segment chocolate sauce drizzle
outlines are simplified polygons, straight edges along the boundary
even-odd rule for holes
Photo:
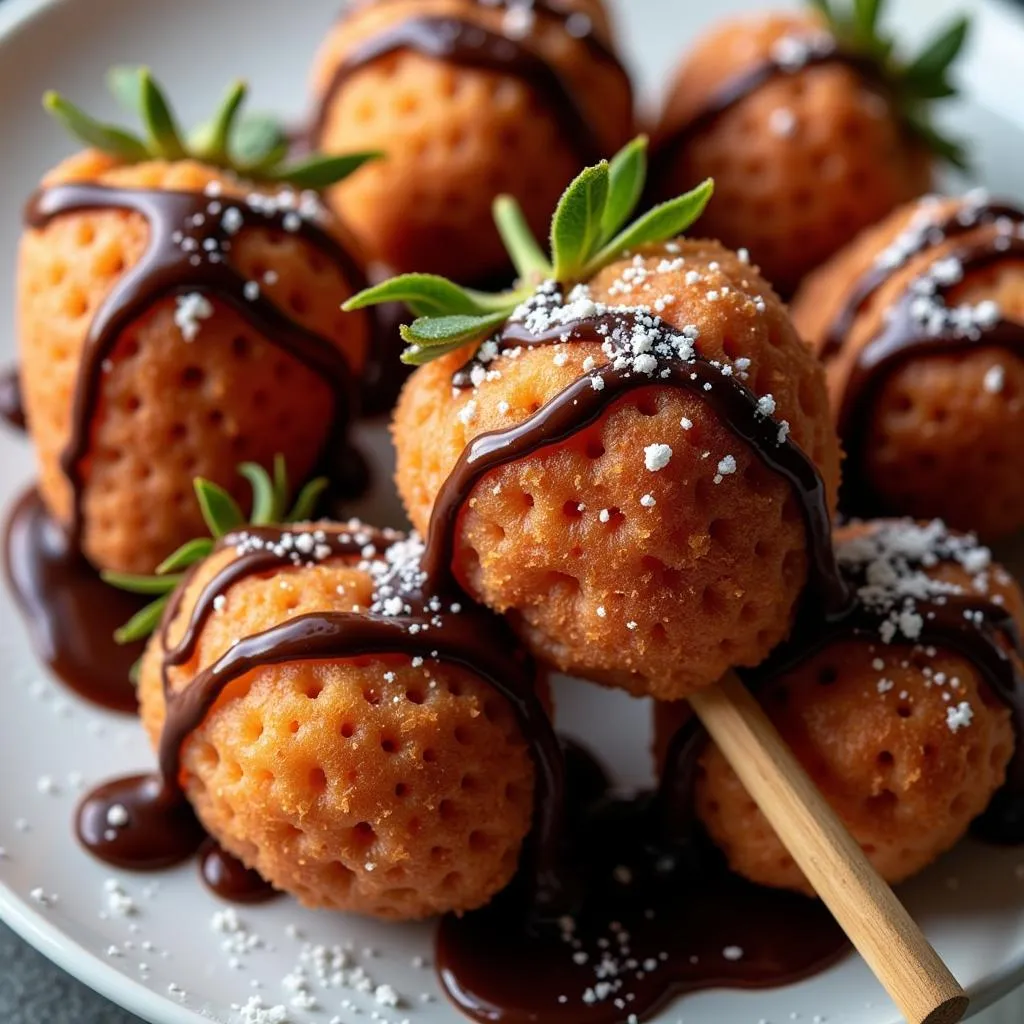
[[[1017,207],[1006,203],[986,203],[975,207],[955,210],[941,220],[937,220],[921,233],[918,244],[905,251],[904,258],[895,267],[877,264],[871,268],[855,283],[838,314],[828,328],[820,352],[821,358],[827,361],[837,355],[844,346],[857,317],[882,286],[912,258],[945,241],[957,238],[999,221],[1024,225],[1024,212]]]
[[[779,442],[779,424],[758,410],[757,397],[734,376],[729,376],[700,355],[689,362],[675,360],[653,378],[608,364],[573,382],[525,421],[506,430],[479,435],[467,448],[435,499],[423,565],[429,576],[451,571],[457,518],[476,484],[488,471],[563,441],[594,423],[625,395],[644,387],[670,387],[699,396],[737,438],[750,446],[761,461],[790,484],[801,509],[807,533],[809,592],[831,609],[842,609],[850,598],[835,566],[827,498],[823,481],[813,461],[788,437]],[[541,333],[530,333],[521,323],[509,322],[497,340],[499,351],[517,347],[551,345],[567,341],[605,342],[608,332],[636,314],[616,312],[561,325]],[[472,368],[479,363],[474,359],[454,375],[453,384],[459,388],[468,387]],[[595,377],[604,384],[599,390],[593,386]]]
[[[160,744],[160,776],[110,784],[100,799],[129,805],[143,786],[153,802],[181,808],[181,750],[227,686],[257,668],[289,662],[390,654],[429,657],[464,667],[485,679],[511,702],[538,767],[531,852],[514,884],[483,911],[444,919],[438,935],[438,970],[446,990],[459,1008],[479,1021],[614,1024],[633,1014],[642,1019],[676,994],[719,984],[747,987],[775,985],[807,976],[843,955],[848,945],[822,905],[796,896],[759,889],[730,876],[701,835],[692,806],[693,774],[703,737],[691,733],[676,739],[672,763],[657,794],[625,802],[604,794],[600,768],[563,759],[550,723],[533,693],[533,669],[521,659],[503,621],[480,608],[435,618],[438,603],[462,596],[452,572],[459,513],[486,472],[561,442],[594,423],[624,396],[643,387],[670,387],[696,394],[768,467],[788,481],[802,508],[809,543],[808,595],[794,641],[773,659],[767,671],[781,671],[836,636],[878,635],[878,622],[856,604],[854,588],[839,570],[834,554],[825,491],[816,467],[795,443],[779,436],[779,424],[759,412],[755,394],[700,355],[688,360],[668,361],[654,377],[606,364],[570,385],[518,426],[479,436],[465,451],[436,499],[421,567],[425,581],[411,598],[412,615],[324,613],[302,615],[239,642],[178,691],[170,684],[170,669],[190,662],[217,598],[241,579],[296,563],[281,547],[282,530],[262,527],[223,541],[240,552],[202,590],[175,645],[169,644],[169,625],[181,612],[182,589],[168,609],[162,626],[167,717]],[[921,640],[968,654],[1000,695],[1015,702],[1020,691],[1014,665],[999,638],[1009,633],[1005,612],[988,602],[949,600],[928,607]],[[496,340],[498,350],[576,340],[601,342],[638,313],[614,312],[530,335],[522,324],[509,322]],[[584,953],[588,963],[611,948],[618,957],[623,999],[585,995],[593,970],[572,957]],[[345,531],[324,535],[332,556],[361,556],[366,539]],[[726,945],[743,943],[742,962],[722,955]],[[454,375],[455,387],[467,387],[472,365]],[[575,924],[569,933],[558,915],[574,909]],[[964,611],[979,612],[985,628],[966,622]],[[134,852],[143,861],[159,854],[145,844]],[[779,942],[778,921],[787,921],[784,944]],[[582,791],[566,798],[566,783]],[[389,538],[374,534],[377,549]]]
[[[106,785],[100,799],[136,806],[144,802],[139,787],[167,809],[187,803],[180,786],[182,747],[229,684],[257,668],[289,662],[350,659],[370,655],[399,654],[464,667],[484,679],[509,702],[530,745],[537,769],[537,795],[534,834],[534,870],[531,891],[539,907],[554,905],[561,899],[560,847],[563,798],[561,754],[549,719],[534,691],[535,669],[519,654],[503,620],[475,605],[458,612],[438,615],[432,599],[444,594],[459,600],[460,591],[443,587],[403,596],[414,610],[410,615],[389,616],[366,613],[326,613],[300,615],[259,634],[245,638],[179,690],[173,688],[169,670],[187,663],[195,654],[203,626],[214,611],[216,598],[242,579],[295,564],[279,543],[287,530],[257,526],[221,541],[223,547],[256,540],[262,546],[239,554],[204,587],[191,611],[183,635],[173,647],[169,643],[169,626],[179,613],[184,587],[179,588],[167,610],[161,630],[164,651],[163,672],[166,716],[159,747],[160,784],[155,787],[151,777],[133,777]],[[143,864],[160,859],[168,836],[166,829],[143,830],[124,828],[105,844],[97,845],[80,823],[79,838],[95,855],[119,863],[136,856]],[[387,545],[387,535],[364,528],[325,534],[321,544],[330,548],[330,557],[361,557],[369,534],[381,554]],[[92,795],[81,807],[92,807]],[[130,852],[120,850],[122,840]]]
[[[878,512],[883,503],[866,478],[864,446],[869,435],[868,424],[874,402],[883,384],[897,367],[914,358],[931,355],[952,354],[983,348],[1000,348],[1019,356],[1024,352],[1024,324],[1001,317],[993,323],[976,325],[969,331],[950,326],[931,334],[913,311],[920,296],[911,285],[889,311],[880,333],[860,350],[847,379],[839,410],[838,429],[847,453],[847,476],[843,489],[844,509],[860,515]],[[962,266],[964,278],[1007,260],[1024,258],[1024,238],[1014,235],[983,238],[966,243],[948,255]],[[935,286],[934,297],[944,302],[959,283]]]
[[[799,74],[814,67],[827,66],[844,66],[852,69],[866,80],[879,85],[883,84],[878,66],[870,59],[843,51],[833,39],[829,45],[812,46],[803,60],[791,63],[769,56],[749,69],[722,83],[696,112],[680,124],[662,133],[655,139],[652,158],[652,178],[655,193],[660,195],[664,187],[669,187],[672,168],[684,149],[723,115],[775,79]]]
[[[381,58],[402,51],[410,51],[432,58],[514,77],[524,82],[541,97],[558,120],[564,135],[572,143],[584,164],[596,162],[602,156],[602,148],[595,127],[588,119],[567,82],[540,54],[520,41],[468,20],[452,17],[423,15],[398,21],[356,44],[355,49],[340,62],[320,99],[314,116],[311,134],[315,144],[321,143],[333,101],[349,78]],[[590,47],[596,59],[612,65],[628,84],[630,78],[612,50],[591,31],[578,37]],[[567,22],[572,14],[549,2],[534,4],[539,13]]]
[[[11,428],[19,432],[25,432],[27,425],[27,420],[23,402],[19,372],[17,367],[12,367],[0,372],[0,418]]]
[[[82,528],[83,465],[92,437],[92,424],[100,398],[104,367],[122,333],[164,297],[194,292],[211,295],[233,308],[269,341],[313,371],[329,385],[334,395],[334,419],[323,453],[343,451],[353,410],[355,383],[348,362],[332,341],[301,326],[261,293],[248,290],[246,279],[223,258],[234,232],[225,229],[224,215],[231,210],[237,229],[258,228],[294,234],[336,263],[353,287],[361,287],[363,275],[347,251],[324,230],[290,210],[256,209],[244,200],[193,192],[123,189],[74,182],[43,189],[31,197],[24,216],[29,227],[40,229],[61,215],[85,210],[112,209],[132,211],[144,217],[150,226],[149,246],[140,261],[123,275],[95,313],[88,332],[75,390],[70,438],[60,461],[73,492],[71,536],[77,546]],[[218,203],[220,213],[210,214],[210,203]]]

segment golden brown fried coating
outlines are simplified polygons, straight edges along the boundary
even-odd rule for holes
[[[82,548],[98,568],[147,573],[181,543],[206,531],[192,491],[192,479],[199,474],[223,485],[243,504],[249,499],[235,466],[245,459],[269,465],[277,452],[285,455],[293,479],[302,480],[313,470],[327,437],[335,401],[329,384],[260,334],[238,313],[213,296],[214,315],[203,321],[197,343],[186,342],[174,320],[176,297],[161,298],[120,336],[104,374],[84,471]],[[61,214],[43,229],[28,229],[22,238],[18,272],[18,325],[23,393],[38,461],[40,490],[51,512],[63,523],[70,519],[73,493],[58,461],[70,438],[73,402],[91,320],[123,275],[143,257],[150,230],[142,215],[116,209]],[[352,294],[354,284],[300,237],[252,228],[233,238],[232,260],[246,276],[262,281],[263,292],[300,324],[332,340],[359,372],[369,344],[369,322],[365,314],[343,316],[338,305]],[[220,171],[190,161],[119,166],[111,158],[89,151],[67,160],[45,178],[45,185],[82,181],[121,188],[201,191],[212,182],[220,183],[225,195],[243,195],[248,190]]]
[[[759,699],[779,732],[882,876],[893,884],[917,873],[958,842],[1003,782],[1015,742],[1010,710],[972,663],[959,654],[940,649],[933,654],[906,644],[891,645],[851,639],[835,642],[758,691]],[[696,794],[697,814],[733,869],[758,884],[812,892],[811,887],[717,748],[710,744],[700,757]],[[685,704],[660,704],[656,710],[656,755],[662,763],[671,736],[689,714]],[[1008,575],[991,573],[991,594],[1000,595],[1018,623],[1024,622],[1024,599]],[[970,590],[972,577],[958,565],[942,564],[933,575]],[[968,724],[951,727],[948,714],[965,701],[973,713]]]
[[[257,669],[229,685],[182,749],[182,784],[204,827],[228,850],[278,888],[293,894],[304,904],[399,920],[482,906],[509,882],[531,822],[534,768],[511,707],[492,687],[468,671],[436,663],[414,668],[408,658],[389,656],[326,662],[301,662]],[[204,626],[194,659],[170,672],[170,686],[177,692],[228,649],[234,639],[253,635],[300,614],[368,607],[373,589],[369,575],[344,558],[332,558],[311,568],[290,568],[244,579],[228,590],[225,604]],[[142,719],[154,745],[158,743],[165,716],[159,636],[152,638],[144,661],[139,688]],[[176,643],[201,588],[234,556],[232,549],[214,553],[187,586],[179,613],[170,625],[169,640]]]
[[[807,574],[806,536],[801,507],[789,486],[726,428],[706,400],[655,383],[621,398],[597,423],[567,441],[487,473],[464,505],[457,527],[455,573],[472,595],[507,615],[535,655],[562,670],[640,693],[674,700],[715,681],[732,665],[757,665],[786,634]],[[832,501],[838,481],[838,447],[829,423],[822,371],[793,329],[782,304],[754,269],[714,242],[683,241],[649,248],[633,261],[622,261],[602,271],[592,283],[592,297],[601,302],[663,305],[661,316],[674,327],[699,326],[698,350],[710,359],[750,359],[746,383],[759,395],[773,394],[778,418],[790,422],[793,437],[819,466]],[[468,356],[465,350],[424,366],[408,382],[398,405],[393,429],[398,456],[397,485],[415,528],[425,531],[436,495],[467,444],[478,434],[520,423],[581,375],[584,360],[608,361],[598,343],[576,341],[564,346],[527,349],[489,364],[501,377],[453,395],[450,376]],[[673,450],[669,465],[654,473],[645,466],[645,447],[668,443]],[[737,471],[715,482],[719,461],[732,454]]]
[[[1024,358],[1004,348],[978,347],[913,357],[886,374],[860,433],[863,464],[856,469],[871,495],[850,494],[851,508],[866,500],[888,513],[941,518],[956,528],[976,530],[990,540],[1024,527],[1024,475],[1018,469],[1024,462]],[[857,283],[922,210],[939,221],[964,203],[958,199],[931,199],[903,207],[881,224],[868,231],[809,278],[794,300],[793,317],[799,331],[820,352],[829,330]],[[916,278],[954,249],[993,236],[996,228],[992,224],[929,247],[897,269],[858,314],[840,352],[826,363],[833,410],[838,415],[853,367],[866,346],[881,333],[887,313]],[[1007,319],[1024,324],[1024,264],[1018,259],[1007,259],[970,275],[950,295],[951,304],[996,301]]]
[[[403,51],[373,61],[347,78],[328,103],[319,147],[325,151],[381,150],[386,158],[362,169],[330,192],[333,204],[370,252],[398,271],[433,272],[464,280],[479,280],[504,271],[509,262],[490,217],[493,197],[504,192],[517,196],[536,235],[546,234],[549,216],[564,187],[586,161],[543,96],[519,77]],[[538,10],[524,39],[511,23],[515,13],[469,0],[395,0],[360,5],[332,29],[321,49],[313,75],[315,94],[322,99],[342,62],[366,40],[404,20],[420,16],[452,17],[516,38],[516,42],[541,55],[563,81],[593,130],[602,153],[611,154],[623,145],[632,133],[632,104],[629,84],[609,60],[595,57],[591,46],[567,32],[562,20]],[[610,31],[601,0],[567,0],[564,6],[592,20],[597,38],[609,43]]]
[[[732,247],[747,246],[764,274],[785,295],[792,294],[800,279],[866,227],[888,214],[894,207],[930,189],[933,165],[929,154],[907,134],[888,98],[855,70],[840,63],[816,65],[773,78],[717,117],[709,126],[689,136],[661,174],[659,189],[667,198],[709,176],[716,179],[716,196],[702,220],[702,230]],[[657,135],[665,137],[700,114],[727,85],[751,72],[769,58],[780,39],[822,31],[819,23],[807,15],[774,14],[732,20],[721,24],[697,43],[676,75]]]

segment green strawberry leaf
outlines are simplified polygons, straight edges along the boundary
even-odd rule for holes
[[[245,519],[238,505],[226,490],[211,481],[196,477],[194,488],[204,520],[213,538],[220,538],[245,524]]]
[[[100,575],[103,581],[123,591],[144,595],[165,594],[173,590],[183,577],[179,575],[163,575],[153,576],[114,572],[103,570]]]
[[[189,151],[198,158],[219,165],[230,159],[233,148],[233,139],[239,113],[248,93],[247,83],[237,80],[230,88],[221,105],[211,121],[198,127],[189,136]]]
[[[500,329],[517,307],[532,296],[539,281],[553,278],[564,286],[585,280],[633,246],[673,238],[696,221],[712,196],[713,184],[710,180],[680,198],[661,205],[623,229],[644,191],[647,139],[640,135],[610,160],[584,170],[566,189],[551,220],[552,260],[547,259],[531,234],[518,203],[502,195],[494,203],[495,221],[523,283],[515,290],[490,295],[466,289],[442,278],[426,274],[406,274],[365,290],[349,300],[343,308],[349,311],[387,302],[405,302],[417,319],[399,329],[408,346],[400,357],[405,364],[419,366],[472,343],[482,341]]]
[[[273,466],[273,484],[277,502],[280,508],[287,507],[289,496],[291,492],[286,459],[279,453],[275,455]]]
[[[880,12],[882,5],[882,0],[854,0],[854,13],[859,27],[866,37],[871,38],[875,36]]]
[[[244,518],[236,503],[224,489],[202,478],[195,478],[194,489],[205,521],[212,536],[192,540],[184,544],[162,562],[152,576],[107,572],[101,574],[105,582],[120,589],[135,593],[161,595],[159,599],[140,611],[114,634],[118,643],[127,643],[142,639],[156,628],[171,593],[187,577],[183,571],[210,555],[215,548],[215,539],[246,525]],[[273,476],[263,467],[254,463],[243,463],[237,471],[250,482],[253,493],[253,513],[250,521],[252,525],[301,521],[313,518],[319,498],[328,485],[326,478],[312,479],[300,492],[291,511],[285,514],[290,495],[287,468],[284,457],[279,454],[274,459]]]
[[[246,168],[251,172],[262,167],[273,168],[286,158],[290,149],[290,142],[286,131],[277,118],[272,115],[254,112],[240,114],[234,126],[230,141],[230,151],[233,162],[240,168]]]
[[[184,158],[187,153],[168,101],[164,93],[154,80],[148,68],[142,68],[140,81],[142,120],[148,134],[151,151],[160,157],[169,160],[178,160]]]
[[[506,249],[521,281],[535,283],[552,276],[553,268],[535,239],[520,205],[516,199],[509,195],[499,195],[494,201],[492,208],[493,218]]]
[[[116,66],[109,68],[106,77],[106,82],[108,90],[122,107],[130,113],[141,116],[143,111],[142,98],[142,76],[143,68],[136,66]]]
[[[827,21],[834,22],[834,14],[831,8],[829,0],[808,0],[811,6],[818,10]]]
[[[927,45],[923,52],[904,70],[903,77],[910,82],[920,82],[943,77],[962,51],[967,39],[970,23],[968,18],[962,17],[952,23]]]
[[[247,462],[238,466],[238,472],[249,481],[253,492],[252,512],[249,521],[254,525],[267,525],[281,520],[284,511],[278,503],[278,496],[270,476],[265,468],[257,463]]]
[[[315,154],[289,164],[290,140],[278,120],[265,114],[241,114],[248,90],[246,83],[238,81],[229,88],[215,115],[185,136],[179,128],[169,100],[147,67],[115,66],[106,75],[107,86],[120,105],[139,117],[145,131],[145,139],[94,119],[54,92],[45,94],[44,105],[76,139],[130,164],[155,159],[177,160],[191,157],[253,181],[289,184],[297,188],[324,189],[336,183],[379,153]]]
[[[714,182],[708,179],[692,191],[654,207],[615,237],[593,260],[594,269],[619,257],[625,252],[646,244],[666,241],[686,231],[702,214],[713,194]]]
[[[326,155],[318,154],[302,160],[276,168],[269,168],[264,172],[267,179],[285,182],[299,188],[322,190],[343,180],[368,161],[380,158],[383,154],[378,151],[368,151],[336,155]]]
[[[646,136],[638,136],[613,157],[609,164],[609,180],[608,195],[601,223],[600,244],[604,244],[620,230],[633,213],[641,197],[647,173],[647,152],[648,140]]]
[[[609,169],[606,160],[585,169],[568,185],[557,206],[551,224],[550,238],[554,275],[557,280],[567,282],[579,277],[600,241],[602,220],[607,200],[609,184]]]
[[[512,293],[490,295],[465,288],[437,275],[413,273],[398,276],[366,289],[349,299],[341,308],[346,312],[390,302],[403,302],[417,317],[456,315],[482,315],[513,307],[518,303],[519,297]]]
[[[158,565],[156,571],[159,576],[185,569],[208,556],[213,551],[214,541],[210,538],[197,538],[185,543]]]
[[[146,638],[154,631],[160,622],[164,611],[170,599],[170,595],[166,594],[148,605],[136,614],[113,634],[116,643],[123,645],[132,643]]]
[[[433,348],[440,345],[457,348],[470,342],[482,339],[504,324],[510,313],[509,309],[490,314],[474,316],[461,314],[438,317],[419,317],[410,325],[403,325],[400,329],[401,337],[411,346],[422,348]]]
[[[118,128],[98,122],[76,106],[52,90],[44,95],[43,105],[72,135],[87,145],[124,160],[135,161],[146,159],[148,154],[145,144],[135,136]]]
[[[290,523],[307,521],[313,518],[321,495],[325,492],[329,485],[328,478],[320,477],[312,480],[303,487],[291,509],[284,518],[285,522]]]
[[[971,164],[965,148],[962,144],[939,131],[935,126],[926,119],[918,115],[907,114],[907,122],[909,127],[922,141],[925,145],[942,159],[961,171],[967,172],[971,170]]]

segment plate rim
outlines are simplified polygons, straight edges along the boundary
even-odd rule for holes
[[[114,1004],[152,1024],[193,1024],[210,1018],[196,1009],[176,1004],[168,995],[150,988],[119,970],[94,951],[72,938],[55,922],[36,909],[10,885],[0,877],[0,920],[25,942],[66,973]],[[970,1000],[968,1019],[973,1018],[1024,985],[1024,953],[1022,949],[1021,964],[1014,970],[997,970],[979,979],[967,989]],[[0,48],[8,44],[21,30],[52,9],[84,0],[5,0],[0,7]],[[1013,22],[1018,31],[1024,34],[1024,11],[1007,0],[979,0],[976,17],[986,9]],[[70,700],[85,705],[75,694],[67,694]],[[901,1017],[885,1024],[903,1024]]]

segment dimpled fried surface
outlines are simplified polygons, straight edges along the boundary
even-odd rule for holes
[[[481,906],[510,881],[532,816],[533,762],[509,704],[486,683],[467,671],[435,664],[414,668],[407,657],[389,657],[291,664],[257,669],[229,685],[183,748],[182,783],[205,828],[227,849],[278,888],[293,894],[304,904],[397,919],[411,919]],[[372,589],[369,576],[339,558],[316,566],[245,579],[228,590],[226,604],[204,626],[195,658],[169,675],[175,692],[187,686],[197,672],[225,652],[236,638],[250,636],[303,613],[350,610],[369,605]],[[148,647],[140,682],[141,717],[155,746],[165,716],[159,637]],[[200,589],[233,555],[219,551],[203,566],[185,593],[181,613],[171,625],[170,640],[175,642]]]
[[[491,202],[498,193],[510,193],[520,200],[535,234],[545,235],[550,214],[564,187],[584,162],[545,100],[520,78],[404,52],[378,59],[348,77],[329,104],[320,145],[325,150],[381,149],[386,158],[362,169],[331,192],[332,203],[370,251],[399,271],[430,271],[461,279],[480,279],[505,269],[509,261],[491,221]],[[538,11],[532,29],[520,44],[542,55],[562,78],[593,127],[602,150],[609,155],[625,143],[633,128],[628,84],[607,60],[595,58],[590,46],[566,33],[562,21]],[[335,26],[324,43],[314,71],[314,90],[319,97],[327,90],[340,63],[365,40],[406,19],[421,16],[454,17],[502,33],[505,11],[470,0],[394,0],[362,5]],[[600,39],[609,40],[609,28],[598,0],[570,0],[564,5],[592,18]]]
[[[706,177],[715,177],[717,194],[701,222],[702,230],[732,246],[747,246],[764,273],[783,294],[790,294],[804,276],[866,227],[931,186],[931,157],[908,137],[885,97],[856,71],[839,63],[814,66],[772,79],[692,136],[664,171],[659,189],[673,196]],[[811,18],[788,15],[770,15],[730,21],[715,29],[695,46],[676,76],[657,135],[665,136],[700,113],[725,86],[763,64],[781,38],[819,29]]]
[[[871,494],[866,500],[893,514],[942,518],[955,528],[975,530],[990,540],[1024,527],[1024,475],[1016,470],[1024,461],[1024,358],[1005,348],[980,348],[910,358],[885,376],[866,417],[862,436],[863,465],[858,469]],[[821,352],[829,329],[856,284],[911,220],[921,206],[917,202],[894,213],[809,277],[794,300],[793,319],[803,336]],[[992,225],[933,246],[898,268],[860,311],[839,353],[826,363],[833,410],[838,414],[851,372],[862,350],[883,331],[887,312],[930,265],[964,245],[994,236]],[[950,295],[950,304],[997,301],[1005,318],[1024,324],[1024,263],[1010,259],[969,275]],[[962,200],[927,200],[938,220],[960,207]],[[993,388],[989,374],[996,367],[1002,368],[1001,381]],[[864,502],[864,496],[853,492],[851,506]]]
[[[849,640],[834,643],[759,691],[759,698],[779,732],[882,876],[894,884],[920,871],[959,840],[1002,784],[1015,741],[1010,710],[966,658],[940,649],[932,656],[908,646]],[[717,748],[710,745],[701,756],[696,792],[698,815],[733,869],[756,883],[811,892],[808,883]],[[663,704],[656,709],[656,752],[661,759],[676,727],[683,721],[683,705]],[[1000,594],[1018,623],[1024,621],[1024,601],[1010,577],[993,575],[992,594]],[[972,578],[959,566],[944,564],[930,574],[969,589]],[[974,714],[969,724],[953,731],[947,721],[948,710],[966,700]]]
[[[715,681],[730,666],[758,664],[788,632],[792,609],[807,576],[806,537],[800,506],[790,487],[727,429],[704,399],[654,384],[620,399],[597,423],[567,441],[487,473],[464,505],[457,529],[455,571],[469,591],[492,608],[507,613],[530,649],[557,668],[640,693],[674,700]],[[748,383],[758,395],[774,394],[778,418],[790,421],[793,437],[820,467],[832,498],[838,480],[838,449],[828,418],[822,371],[793,330],[784,308],[755,270],[715,243],[684,241],[608,267],[591,285],[594,300],[641,305],[665,298],[663,318],[678,328],[695,323],[700,329],[699,352],[712,359],[750,358]],[[394,421],[398,489],[416,529],[425,530],[436,495],[467,444],[478,434],[519,424],[581,375],[584,359],[607,362],[599,344],[573,341],[556,357],[551,346],[524,350],[519,359],[504,355],[491,364],[502,376],[453,397],[450,377],[468,353],[456,353],[419,369],[405,386]],[[645,447],[668,443],[674,452],[668,465],[657,473],[645,469]],[[714,483],[718,462],[731,454],[737,471]],[[646,494],[656,499],[652,508],[640,504]],[[692,270],[700,280],[685,283]]]
[[[202,321],[195,343],[186,342],[174,321],[176,298],[162,298],[118,338],[102,383],[84,467],[82,547],[97,567],[134,572],[149,572],[177,545],[205,531],[192,491],[192,478],[199,474],[226,486],[240,502],[247,500],[247,488],[234,469],[244,459],[269,464],[278,451],[286,456],[293,480],[303,479],[312,470],[327,437],[334,401],[330,387],[309,369],[261,335],[242,316],[211,295],[215,314]],[[28,229],[22,237],[18,271],[18,322],[23,390],[38,461],[40,489],[50,510],[64,523],[70,519],[73,493],[58,461],[70,438],[72,406],[92,318],[120,279],[144,255],[150,231],[142,215],[117,209],[62,214],[41,230]],[[302,325],[332,340],[358,369],[369,343],[366,316],[344,316],[337,307],[353,291],[335,266],[297,236],[248,228],[233,239],[232,260],[245,275],[260,280],[264,293]],[[46,186],[78,180],[120,188],[198,191],[217,181],[227,195],[245,194],[246,189],[216,170],[192,162],[143,164],[121,168],[108,158],[89,151],[65,162],[45,179]],[[278,276],[272,284],[262,276],[271,270]]]

